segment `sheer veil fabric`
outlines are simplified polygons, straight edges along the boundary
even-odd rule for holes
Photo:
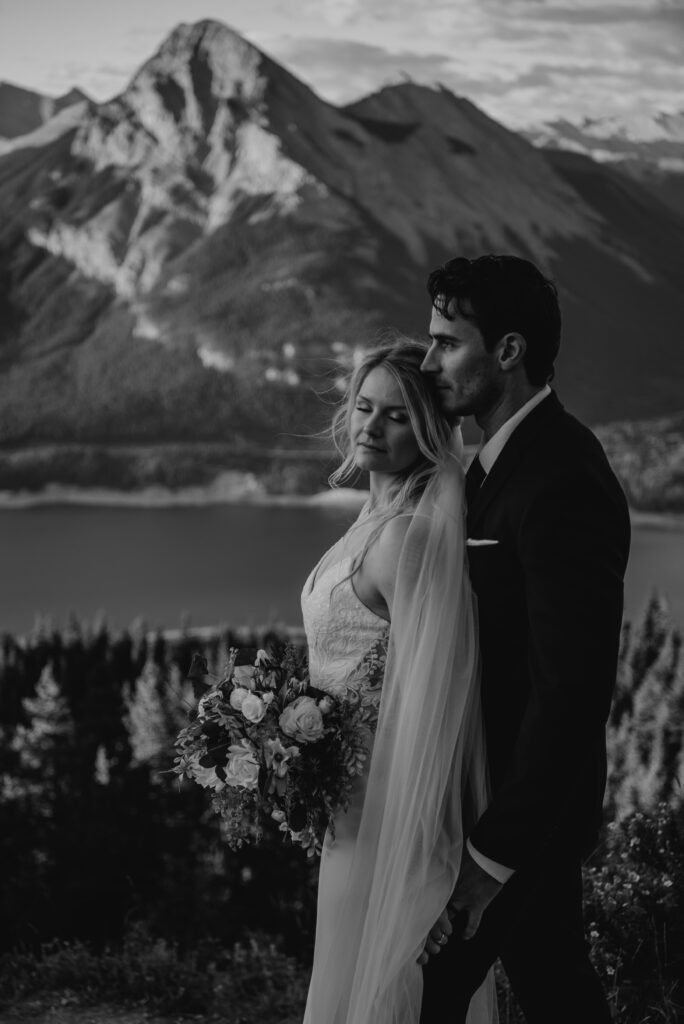
[[[480,714],[477,629],[474,600],[465,568],[466,544],[462,442],[456,431],[450,456],[428,485],[411,520],[400,556],[378,724],[351,861],[337,920],[316,943],[313,972],[304,1024],[415,1024],[419,1023],[422,992],[422,969],[416,964],[428,932],[445,906],[456,882],[468,821],[478,818],[486,806],[487,792],[484,742]],[[492,972],[472,1002],[468,1024],[491,1024],[496,1018]]]

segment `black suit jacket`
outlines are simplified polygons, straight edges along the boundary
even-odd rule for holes
[[[468,547],[469,569],[478,604],[482,674],[482,698],[492,790],[490,805],[469,836],[478,851],[514,869],[546,851],[576,849],[581,856],[593,847],[600,824],[606,777],[605,726],[615,680],[623,604],[623,580],[629,550],[630,526],[626,499],[595,435],[567,413],[553,393],[532,410],[512,434],[468,510],[468,538],[496,540],[497,544]]]

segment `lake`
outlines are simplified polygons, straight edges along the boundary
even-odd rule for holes
[[[126,626],[141,615],[150,627],[178,627],[186,616],[192,625],[233,624],[257,625],[269,622],[292,625],[300,624],[299,593],[310,568],[355,516],[355,510],[331,507],[218,504],[199,507],[135,508],[54,505],[14,510],[0,510],[0,631],[25,632],[32,627],[36,614],[51,615],[57,625],[63,625],[70,611],[87,620],[103,610],[114,627]],[[654,587],[668,597],[674,622],[684,628],[684,529],[639,524],[634,530],[632,551],[626,584],[626,613],[631,617],[639,613]]]

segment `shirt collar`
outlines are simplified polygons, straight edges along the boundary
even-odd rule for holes
[[[479,459],[486,474],[489,473],[513,432],[532,410],[551,394],[551,389],[548,384],[538,392],[501,426],[488,442],[482,445],[478,453]]]

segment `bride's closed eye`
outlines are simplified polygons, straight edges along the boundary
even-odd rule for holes
[[[390,411],[386,414],[388,419],[401,424],[408,422],[408,418],[407,414],[401,411]],[[366,413],[370,413],[373,411],[371,407],[366,404],[358,401],[355,405],[355,411]]]

